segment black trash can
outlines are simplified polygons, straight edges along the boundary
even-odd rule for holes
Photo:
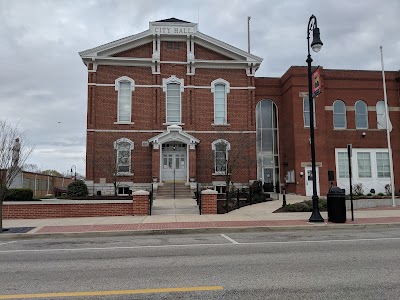
[[[332,187],[329,191],[327,195],[327,201],[328,221],[330,222],[341,223],[345,223],[346,221],[346,210],[345,195],[344,191],[340,188],[338,187]]]

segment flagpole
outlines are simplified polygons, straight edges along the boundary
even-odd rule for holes
[[[388,150],[389,158],[390,170],[391,184],[392,206],[394,207],[396,206],[395,201],[395,190],[394,181],[393,162],[391,144],[390,138],[389,117],[389,111],[388,107],[387,98],[386,86],[384,68],[383,57],[383,53],[382,46],[380,46],[381,56],[382,73],[383,83],[384,96],[386,123],[386,130],[387,136]]]

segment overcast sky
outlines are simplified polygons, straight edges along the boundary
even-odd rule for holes
[[[30,144],[36,147],[28,162],[37,165],[41,169],[54,169],[65,173],[75,164],[78,173],[85,174],[86,109],[87,95],[87,72],[77,52],[98,46],[148,29],[149,22],[172,17],[196,23],[199,21],[199,31],[239,48],[247,51],[247,16],[251,16],[251,52],[264,60],[256,76],[279,77],[292,65],[306,65],[307,46],[306,39],[308,21],[311,14],[316,15],[324,46],[318,54],[313,54],[314,64],[321,65],[325,68],[381,70],[379,45],[383,45],[385,70],[400,70],[400,0],[339,0],[329,1],[273,0],[247,1],[239,0],[221,1],[217,0],[205,1],[194,0],[174,1],[137,0],[99,1],[94,0],[82,1],[40,1],[0,0],[0,119],[18,125],[20,131],[25,131]]]

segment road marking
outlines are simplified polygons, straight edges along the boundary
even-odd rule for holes
[[[12,242],[8,242],[0,243],[0,245],[4,245],[14,243],[18,241],[10,241]]]
[[[216,291],[223,290],[223,286],[199,286],[197,287],[186,287],[168,288],[148,289],[126,290],[95,291],[87,292],[61,292],[57,293],[27,294],[5,295],[0,295],[0,299],[16,299],[39,298],[66,297],[96,296],[119,295],[147,294],[158,293],[188,292],[207,291]]]
[[[4,250],[0,250],[0,254],[14,253],[33,252],[51,252],[74,251],[82,251],[105,250],[127,250],[132,249],[155,248],[183,248],[190,247],[219,246],[242,245],[253,245],[294,244],[317,243],[327,243],[350,242],[381,241],[400,240],[400,236],[399,238],[375,238],[353,239],[320,240],[289,241],[282,241],[260,242],[242,242],[228,243],[206,244],[167,245],[159,245],[137,246],[110,247],[96,248],[70,248],[42,249]]]
[[[224,234],[222,234],[220,235],[229,241],[234,244],[240,244],[234,240],[233,239],[229,237]]]

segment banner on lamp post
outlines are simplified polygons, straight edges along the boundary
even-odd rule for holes
[[[321,92],[321,81],[319,69],[316,69],[312,74],[312,97],[314,98],[318,96]]]

